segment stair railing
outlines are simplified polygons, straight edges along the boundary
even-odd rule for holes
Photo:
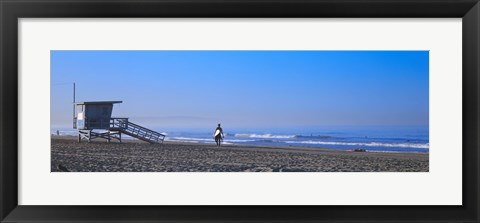
[[[161,142],[163,143],[165,136],[165,135],[149,129],[136,124],[132,123],[128,121],[128,118],[111,118],[110,121],[110,125],[111,129],[117,129],[130,135],[137,138],[154,143],[155,143],[159,142],[161,137]]]

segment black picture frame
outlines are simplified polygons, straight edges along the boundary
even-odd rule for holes
[[[244,222],[479,222],[479,132],[479,64],[480,6],[477,0],[235,0],[120,0],[116,1],[100,0],[0,0],[0,31],[1,41],[0,64],[1,70],[0,81],[1,85],[0,98],[1,109],[0,116],[0,218],[2,222]],[[73,18],[75,17],[96,18],[149,17],[209,17],[216,18],[239,17],[254,17],[265,18],[290,17],[407,18],[462,18],[463,78],[462,100],[463,118],[463,183],[463,205],[459,206],[30,206],[18,205],[18,141],[18,38],[18,18]]]

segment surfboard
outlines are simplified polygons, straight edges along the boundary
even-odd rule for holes
[[[214,137],[215,137],[220,134],[221,131],[217,129],[215,132]]]

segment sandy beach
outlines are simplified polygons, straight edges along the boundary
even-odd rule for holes
[[[429,155],[422,153],[381,153],[344,151],[303,147],[263,147],[228,145],[220,147],[210,144],[167,142],[163,144],[149,144],[134,140],[125,140],[121,143],[98,141],[78,143],[75,137],[62,137],[52,136],[51,167],[51,172],[201,172],[429,172]]]

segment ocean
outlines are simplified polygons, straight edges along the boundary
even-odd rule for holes
[[[359,149],[371,152],[396,152],[425,153],[429,153],[429,136],[428,127],[405,127],[347,127],[317,128],[259,129],[254,130],[242,129],[230,129],[224,128],[224,137],[223,144],[240,145],[267,146],[296,146],[318,148],[325,148],[343,150],[354,150]],[[153,129],[166,135],[165,141],[200,143],[209,143],[214,144],[213,134],[215,127],[212,131],[200,130],[173,130],[167,131],[159,129]],[[76,131],[73,129],[58,129],[61,135],[75,135]],[[50,133],[55,134],[57,129],[52,129]],[[126,135],[125,138],[131,138]]]

